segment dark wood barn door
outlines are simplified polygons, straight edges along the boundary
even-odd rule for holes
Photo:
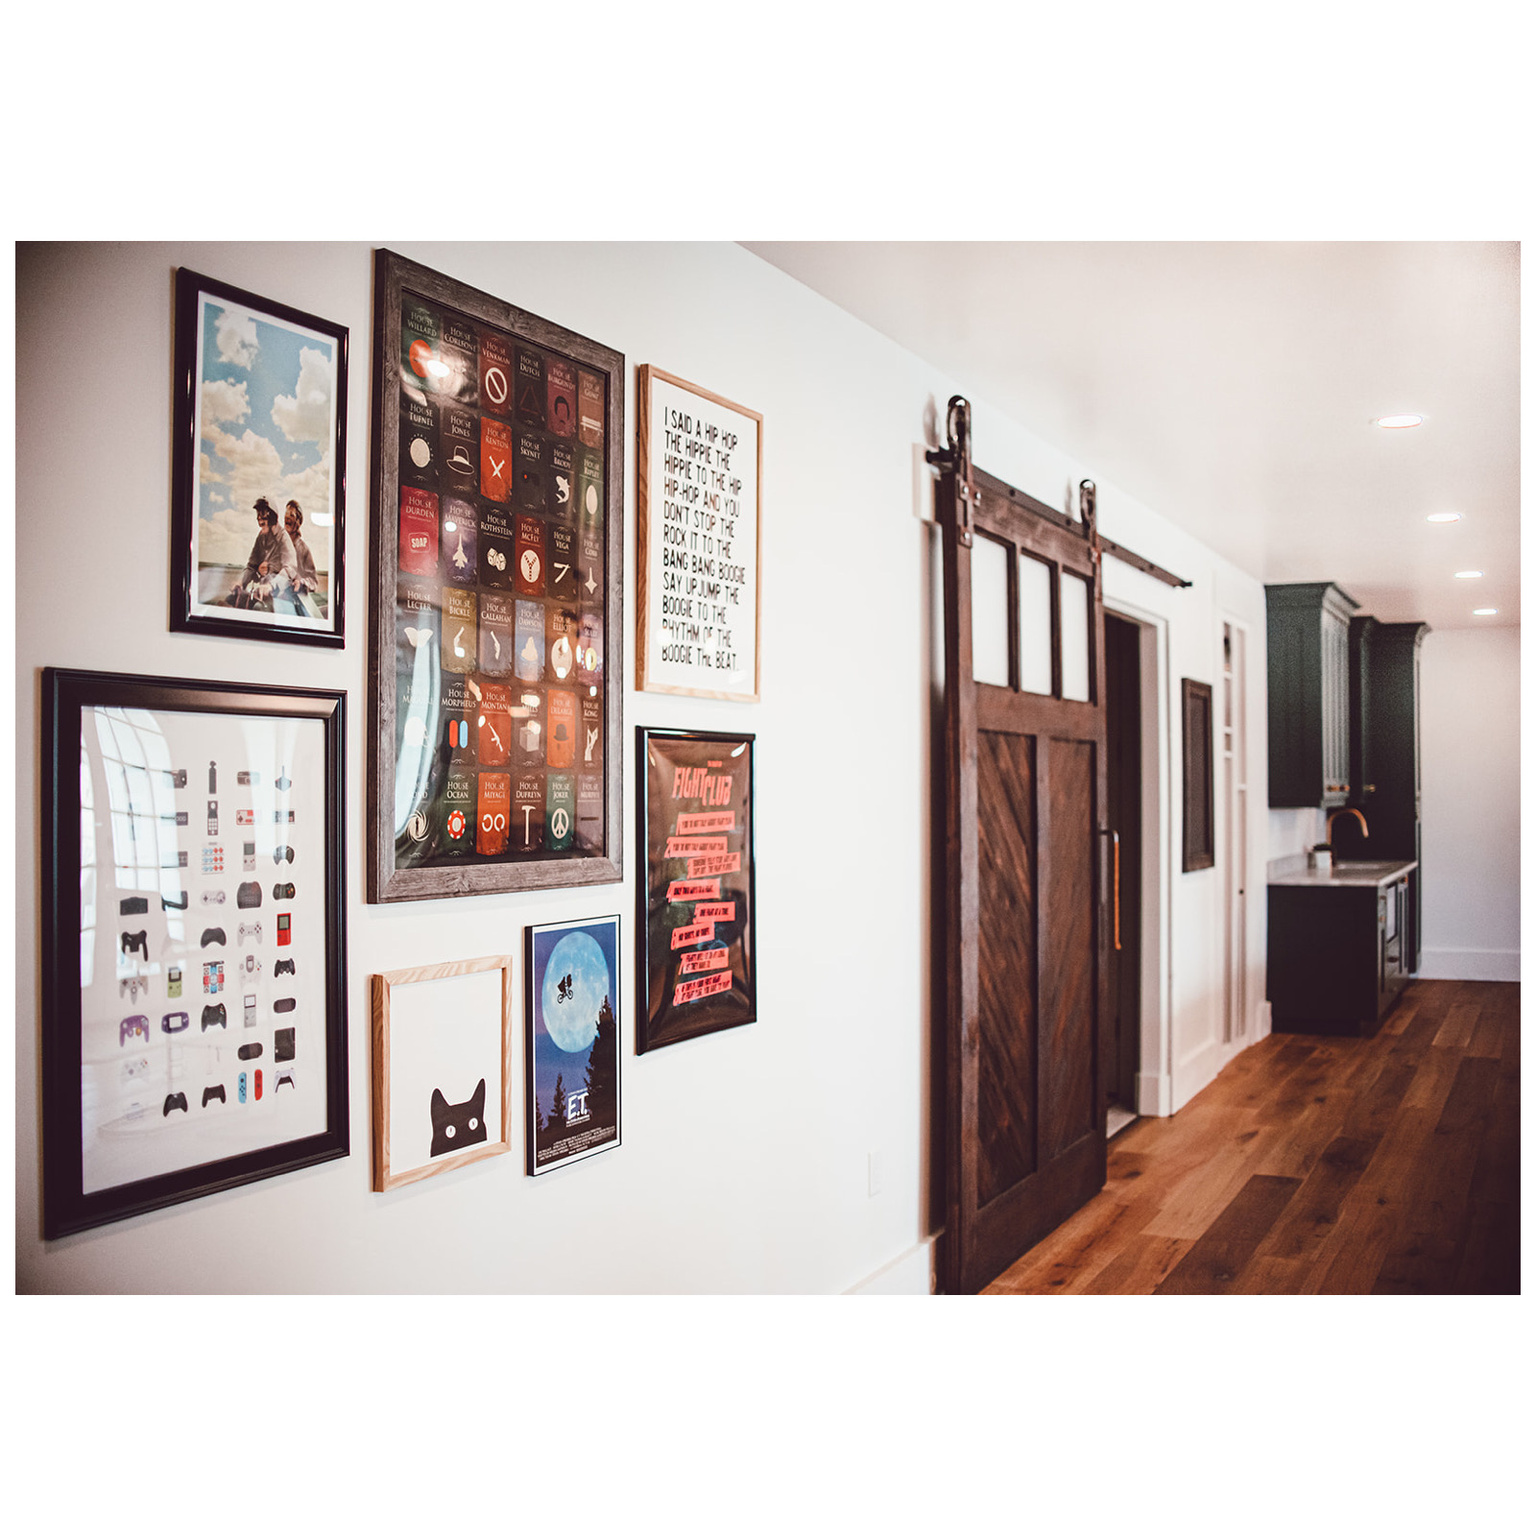
[[[951,454],[941,456],[940,508],[944,553],[945,705],[943,976],[946,1008],[944,1174],[946,1213],[940,1263],[945,1290],[976,1292],[1097,1192],[1105,1181],[1104,1100],[1099,1025],[1106,1006],[1106,744],[1102,591],[1092,533]]]

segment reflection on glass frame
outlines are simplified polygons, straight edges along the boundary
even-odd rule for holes
[[[375,580],[370,660],[369,897],[380,901],[611,882],[621,877],[623,356],[386,250],[376,252],[372,506]]]
[[[374,1192],[386,1191],[510,1150],[511,1038],[513,1003],[513,959],[504,955],[397,970],[372,976]]]
[[[621,1065],[618,975],[620,944],[618,915],[528,927],[525,936],[525,990],[527,1009],[526,1075],[528,1174],[536,1176],[616,1147],[621,1143]]]
[[[45,1236],[54,1237],[347,1154],[346,969],[343,831],[345,697],[343,693],[45,669],[42,761],[44,913],[42,1031]]]
[[[752,733],[671,731],[639,727],[637,731],[637,814],[642,874],[636,885],[639,913],[637,1053],[756,1021],[755,916],[755,737]]]
[[[336,647],[344,645],[345,453],[349,331],[343,327],[183,268],[176,272],[171,630]]]

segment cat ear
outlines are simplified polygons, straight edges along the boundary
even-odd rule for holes
[[[471,1099],[476,1114],[482,1113],[486,1086],[486,1080],[482,1077]]]
[[[434,1088],[431,1100],[431,1112],[434,1122],[439,1120],[446,1115],[450,1107],[439,1089]]]

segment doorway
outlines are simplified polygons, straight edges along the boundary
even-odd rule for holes
[[[1248,985],[1246,943],[1248,913],[1247,896],[1248,822],[1246,685],[1246,629],[1229,620],[1222,625],[1221,743],[1222,795],[1220,825],[1223,848],[1223,1003],[1222,1034],[1224,1058],[1248,1045]]]
[[[1111,1138],[1136,1119],[1141,1030],[1143,847],[1143,625],[1104,610],[1107,793],[1106,812],[1111,844],[1111,910],[1107,952],[1108,1002],[1102,1021],[1103,1086],[1106,1133]]]

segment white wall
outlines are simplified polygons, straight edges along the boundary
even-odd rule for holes
[[[762,700],[757,707],[634,694],[631,645],[626,645],[626,725],[735,726],[758,732],[759,1023],[638,1058],[632,1054],[632,968],[623,966],[624,1147],[534,1182],[516,1152],[384,1196],[370,1193],[366,978],[376,970],[520,949],[524,923],[620,911],[632,945],[633,858],[621,887],[369,907],[363,892],[371,251],[366,245],[186,245],[23,248],[18,255],[17,614],[18,826],[35,828],[39,809],[35,736],[43,665],[347,688],[351,1158],[44,1245],[39,1234],[37,850],[32,835],[17,840],[17,1283],[20,1290],[334,1291],[838,1291],[901,1274],[923,1289],[928,1204],[931,539],[919,459],[926,415],[962,388],[737,246],[401,245],[405,254],[625,352],[632,425],[635,366],[648,361],[765,413]],[[348,645],[337,654],[167,632],[172,273],[182,264],[350,327]],[[1181,676],[1217,682],[1223,615],[1250,623],[1251,804],[1264,807],[1264,597],[1260,585],[1097,476],[1102,530],[1196,583],[1178,592],[1108,561],[1108,596],[1164,620],[1168,917],[1155,1068],[1165,1109],[1182,1103],[1220,1067],[1217,872],[1177,872],[1177,692]],[[1075,462],[975,401],[978,461],[1057,505],[1094,466]],[[851,833],[858,861],[818,856],[802,835],[813,808],[831,807]],[[806,942],[807,917],[837,910],[836,943]],[[1262,913],[1255,902],[1249,952],[1263,977]],[[634,452],[626,442],[626,530],[633,530]],[[1260,819],[1250,839],[1260,888],[1265,840]],[[869,1195],[868,1153],[880,1155],[882,1192]],[[633,531],[629,531],[625,592],[634,592]],[[633,829],[632,777],[626,772],[625,827]]]
[[[1422,643],[1421,668],[1423,931],[1419,974],[1428,977],[1500,981],[1520,980],[1520,835],[1519,628],[1432,631]]]

